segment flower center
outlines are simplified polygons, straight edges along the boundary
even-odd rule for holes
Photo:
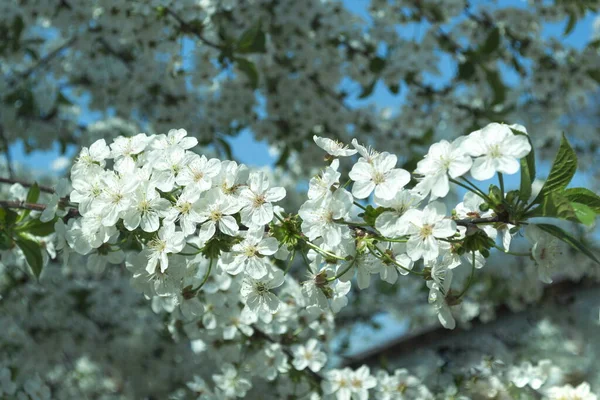
[[[381,184],[385,182],[386,181],[385,176],[384,174],[380,172],[376,172],[373,176],[373,182],[376,184]]]
[[[253,206],[256,208],[261,207],[262,205],[266,203],[266,201],[265,196],[261,194],[254,197],[253,202]]]
[[[424,224],[426,225],[423,225],[420,231],[420,235],[423,239],[427,238],[433,234],[433,226],[428,224]]]
[[[259,295],[263,295],[269,291],[268,287],[264,284],[266,283],[258,282],[255,285],[255,290]]]
[[[212,210],[210,214],[210,218],[213,222],[217,222],[218,221],[222,218],[223,214],[222,213],[220,210]]]
[[[500,158],[502,155],[499,144],[492,144],[494,145],[490,146],[489,153],[492,158]]]
[[[192,204],[188,202],[185,202],[178,206],[178,208],[182,214],[188,214],[191,209],[192,209]]]
[[[144,213],[150,211],[151,205],[150,207],[150,202],[146,200],[143,200],[139,205],[139,210]]]
[[[204,175],[204,173],[200,171],[195,171],[193,177],[194,181],[197,182],[201,181],[203,179]]]
[[[248,257],[255,257],[258,252],[257,248],[253,246],[249,246],[245,248],[244,255],[246,255]]]

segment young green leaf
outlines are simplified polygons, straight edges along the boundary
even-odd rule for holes
[[[524,132],[515,129],[511,129],[515,135],[523,135],[527,137],[529,141],[531,146],[531,150],[529,154],[524,158],[520,160],[521,168],[521,177],[519,194],[519,198],[523,201],[528,201],[531,196],[532,192],[532,184],[535,179],[536,175],[535,156],[534,147],[529,136]]]
[[[596,256],[590,249],[573,236],[562,229],[554,225],[546,224],[537,224],[538,227],[548,233],[554,236],[560,240],[568,244],[575,249],[581,252],[600,265],[600,261]]]
[[[563,195],[571,201],[575,203],[583,204],[591,208],[596,214],[600,214],[600,196],[599,196],[590,190],[585,188],[571,188],[564,191]]]
[[[490,54],[496,50],[500,44],[501,35],[500,34],[500,29],[496,26],[488,35],[480,50],[481,54]]]
[[[41,246],[36,242],[30,239],[20,235],[16,239],[16,244],[22,251],[35,277],[38,279],[42,271],[43,265],[43,260]]]
[[[249,81],[252,88],[255,89],[258,87],[259,77],[257,69],[255,65],[251,61],[241,58],[236,58],[235,60],[239,69],[246,75]]]
[[[596,215],[595,211],[588,206],[580,203],[572,202],[571,205],[578,220],[580,222],[588,226],[593,225]]]
[[[540,192],[533,202],[534,205],[543,201],[543,200],[549,193],[561,191],[569,184],[577,169],[577,162],[578,162],[576,154],[568,142],[564,134],[563,134],[560,146],[549,175]]]
[[[260,23],[256,23],[251,27],[244,32],[239,39],[236,45],[236,51],[240,53],[264,53],[266,50],[265,42],[266,44],[266,38],[264,32],[262,32]]]
[[[539,206],[526,214],[526,218],[537,217],[547,217],[558,218],[578,222],[580,222],[573,207],[571,202],[564,196],[555,192],[547,195]]]
[[[29,203],[35,203],[38,201],[40,194],[40,189],[36,181],[34,183],[30,188],[26,197],[26,202]]]

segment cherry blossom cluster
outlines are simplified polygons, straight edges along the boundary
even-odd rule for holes
[[[71,252],[87,258],[89,265],[125,264],[132,277],[132,286],[151,300],[153,311],[167,315],[170,334],[175,338],[188,337],[195,353],[203,354],[215,362],[221,372],[212,375],[213,386],[199,376],[187,386],[194,392],[229,397],[242,397],[262,387],[256,379],[275,383],[277,395],[313,396],[320,392],[327,398],[364,398],[379,391],[381,398],[395,398],[384,391],[407,378],[415,391],[427,397],[428,389],[398,371],[393,375],[371,375],[369,369],[322,371],[328,361],[323,343],[333,335],[333,315],[346,307],[353,284],[361,291],[370,287],[373,274],[392,286],[409,274],[426,283],[428,299],[444,328],[455,328],[452,308],[462,303],[477,270],[483,267],[493,247],[509,253],[512,236],[519,231],[521,220],[501,220],[493,206],[497,190],[486,194],[465,176],[468,172],[477,180],[518,173],[521,160],[532,150],[524,127],[494,123],[452,142],[442,141],[432,145],[424,159],[419,162],[413,174],[397,166],[397,156],[375,150],[353,139],[351,146],[317,135],[313,140],[326,154],[327,166],[308,183],[308,198],[295,215],[272,203],[283,201],[287,191],[281,187],[272,187],[266,174],[235,163],[199,155],[192,151],[198,142],[181,129],[158,135],[141,134],[117,138],[108,145],[102,138],[81,151],[71,170],[72,189],[67,206],[61,199],[66,189],[57,190],[43,218],[51,221],[54,212],[65,215],[63,208],[76,207],[78,216],[56,219],[57,246],[64,258]],[[525,232],[533,247],[525,255],[535,260],[540,280],[550,282],[556,255],[562,252],[557,240],[530,223]],[[442,200],[450,194],[450,183],[469,190],[450,214]],[[460,292],[452,284],[456,270],[471,271]],[[349,166],[348,182],[341,179],[344,162],[357,155],[356,161]],[[252,343],[263,344],[252,350]]]

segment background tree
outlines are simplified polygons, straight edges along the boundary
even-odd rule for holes
[[[184,396],[207,392],[197,375],[225,396],[258,396],[274,376],[280,386],[274,396],[310,396],[349,375],[358,383],[352,395],[386,395],[371,387],[373,378],[353,359],[357,371],[333,370],[324,375],[321,363],[307,358],[336,337],[330,347],[343,355],[345,345],[359,341],[357,322],[374,323],[373,314],[388,311],[417,330],[437,323],[436,311],[427,303],[428,289],[421,278],[396,284],[377,279],[366,291],[353,283],[347,306],[337,314],[335,328],[332,314],[282,316],[281,331],[263,319],[249,322],[236,309],[238,300],[222,298],[237,281],[217,273],[209,254],[189,269],[185,289],[175,298],[165,281],[149,290],[141,264],[108,242],[91,255],[65,254],[71,243],[40,239],[52,233],[57,216],[40,217],[46,208],[68,208],[64,221],[81,217],[83,201],[65,197],[70,191],[52,177],[36,176],[11,159],[11,146],[22,140],[27,151],[57,147],[69,157],[102,138],[110,144],[116,137],[161,133],[181,127],[200,144],[193,151],[225,159],[244,152],[231,144],[241,132],[266,142],[278,156],[273,168],[267,171],[272,187],[286,187],[288,195],[281,203],[287,211],[300,209],[308,179],[318,171],[324,152],[312,142],[314,134],[350,143],[352,139],[399,156],[398,166],[413,172],[432,143],[459,138],[494,121],[526,125],[541,170],[548,170],[558,148],[564,150],[563,130],[579,158],[579,167],[594,177],[598,146],[596,102],[600,63],[599,40],[591,36],[585,44],[567,39],[599,6],[595,0],[516,3],[452,1],[372,1],[364,8],[350,1],[178,1],[26,2],[14,0],[0,5],[0,136],[6,160],[3,181],[16,185],[3,187],[3,230],[16,229],[36,237],[2,243],[2,324],[10,334],[0,348],[0,394],[62,398],[111,396],[124,398]],[[597,343],[590,343],[587,363],[576,364],[528,347],[533,339],[519,342],[520,351],[479,349],[470,353],[458,349],[452,358],[457,364],[439,369],[448,357],[438,351],[436,360],[416,366],[410,373],[422,379],[409,384],[404,372],[377,375],[377,388],[405,385],[407,398],[486,395],[503,396],[555,396],[549,387],[588,382],[598,391]],[[504,306],[515,312],[544,299],[544,288],[530,259],[507,263],[505,254],[495,262],[496,251],[472,283],[468,267],[456,271],[454,281],[470,290],[451,311],[461,327],[495,318]],[[592,224],[598,207],[594,193],[581,192],[588,202],[574,210],[555,199],[544,201],[541,214]],[[561,257],[568,266],[552,277],[584,283],[598,279],[598,268],[582,253],[563,249]],[[594,306],[592,315],[577,319],[581,341],[593,341],[592,321],[597,319],[597,304],[584,294],[583,304]],[[306,279],[305,261],[294,252],[283,256],[282,268],[300,281]],[[547,311],[554,328],[538,334],[556,341],[569,321],[558,312]],[[282,297],[289,303],[288,313],[303,305],[296,288],[284,286]],[[363,222],[372,228],[386,205],[364,210]],[[576,223],[577,239],[594,244],[594,229]],[[243,375],[268,361],[272,367],[259,378]],[[271,234],[279,240],[296,219],[285,220]],[[465,190],[459,187],[447,199],[451,208],[461,201]],[[152,300],[152,311],[127,282],[133,274],[133,286]],[[503,358],[505,366],[486,366],[481,357]],[[232,315],[210,313],[222,302],[227,303]],[[187,306],[203,285],[208,293],[199,295],[201,306]],[[545,28],[560,23],[561,35],[548,35]],[[155,380],[151,387],[142,381],[149,367]],[[30,357],[32,347],[44,354],[43,363]],[[342,302],[344,285],[334,286]],[[380,97],[394,106],[383,110]],[[346,175],[351,166],[342,163],[340,171]],[[128,247],[135,239],[119,237]],[[111,350],[99,353],[99,342]],[[37,180],[49,186],[30,185]],[[577,285],[567,287],[579,294]]]

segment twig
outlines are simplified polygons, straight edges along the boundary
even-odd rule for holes
[[[0,200],[0,208],[7,208],[22,209],[36,211],[40,211],[40,212],[45,210],[47,206],[43,204],[35,203],[27,203],[23,201],[10,201]],[[79,217],[80,215],[79,210],[72,208],[70,208],[67,213],[67,217]]]
[[[177,14],[170,9],[166,7],[166,12],[173,17],[186,32],[192,33],[205,44],[218,50],[222,50],[222,46],[221,46],[210,41],[205,38],[198,32],[196,28],[187,23]]]
[[[0,123],[0,139],[2,142],[3,149],[6,161],[7,169],[8,173],[11,178],[14,176],[14,172],[12,168],[12,158],[10,152],[9,144],[4,132],[3,126]]]
[[[78,39],[74,36],[39,60],[38,62],[23,72],[17,75],[17,79],[13,79],[7,83],[10,88],[20,80],[24,80],[28,78],[33,72],[47,64],[60,54],[63,50],[69,47]]]
[[[0,177],[0,183],[13,184],[17,183],[25,187],[29,187],[33,186],[33,183],[28,182],[17,179],[11,178]],[[52,194],[56,192],[55,191],[52,187],[38,185],[39,189],[44,192]]]

